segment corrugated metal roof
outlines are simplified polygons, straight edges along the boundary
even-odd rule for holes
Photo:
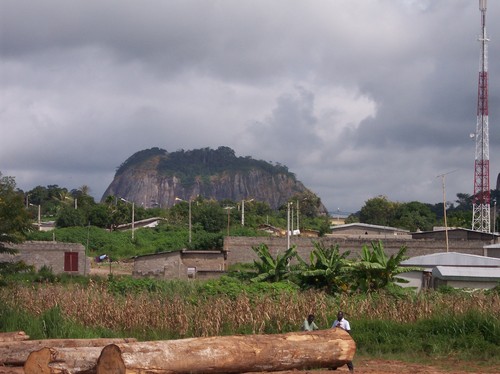
[[[438,266],[433,269],[432,273],[433,277],[441,279],[450,280],[461,280],[484,281],[500,281],[500,268],[488,267],[465,267],[443,266]]]
[[[500,267],[500,259],[496,258],[452,252],[445,252],[439,253],[413,257],[407,260],[401,262],[401,266],[449,266],[486,267]]]
[[[411,231],[407,230],[388,226],[383,226],[371,224],[361,223],[349,223],[351,224],[336,225],[331,227],[333,231],[334,230],[337,229],[355,227],[366,228],[370,228],[382,230],[401,232],[405,232],[409,233]]]

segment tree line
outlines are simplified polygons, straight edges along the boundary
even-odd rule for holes
[[[428,231],[432,230],[434,226],[444,226],[444,208],[442,202],[434,204],[418,202],[419,201],[403,202],[395,202],[391,201],[385,196],[381,195],[367,200],[362,208],[357,212],[351,215],[346,219],[346,223],[358,222],[400,228],[408,230],[412,232],[421,231]],[[454,227],[471,228],[472,216],[473,196],[465,193],[458,193],[454,202],[447,201],[446,206],[447,226]],[[491,199],[493,203],[500,197],[499,190],[491,190]],[[494,214],[492,218],[496,221],[494,227],[498,227],[498,216]]]

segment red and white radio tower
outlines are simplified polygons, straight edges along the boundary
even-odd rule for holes
[[[475,162],[474,185],[473,207],[472,230],[484,232],[491,232],[490,227],[490,194],[489,171],[489,140],[488,117],[488,69],[487,44],[489,40],[486,35],[486,16],[487,0],[479,0],[479,9],[481,13],[481,20],[482,32],[479,40],[481,47],[478,88],[477,121],[475,136],[476,141],[475,146]]]

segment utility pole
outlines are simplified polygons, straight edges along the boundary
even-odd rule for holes
[[[446,198],[446,194],[445,179],[446,175],[450,174],[458,170],[454,170],[449,172],[436,176],[441,177],[442,181],[443,201],[443,208],[444,220],[445,230],[446,248],[446,252],[449,252],[448,228],[447,223],[447,219]]]

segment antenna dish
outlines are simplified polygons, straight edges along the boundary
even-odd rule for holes
[[[474,133],[470,133],[469,136],[471,139],[475,138],[475,134]]]

